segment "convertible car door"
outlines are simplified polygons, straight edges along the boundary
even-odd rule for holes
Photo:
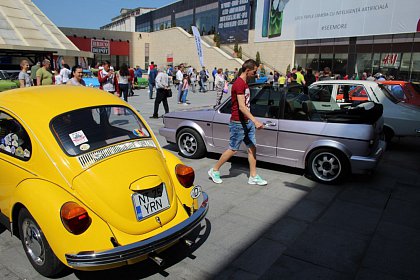
[[[278,119],[280,100],[280,94],[271,86],[258,86],[254,87],[251,87],[251,113],[260,121],[264,123],[264,129],[258,130],[256,134],[257,142],[257,154],[272,157],[276,157],[277,129],[278,131]],[[231,101],[229,100],[215,115],[213,122],[213,143],[218,150],[223,150],[229,147],[229,124],[231,113]],[[246,153],[246,147],[243,143],[240,150],[241,152]]]

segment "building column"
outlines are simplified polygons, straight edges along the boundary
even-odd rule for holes
[[[357,37],[350,37],[349,39],[348,58],[346,73],[351,77],[355,72],[355,68],[357,60],[357,54],[356,45]]]

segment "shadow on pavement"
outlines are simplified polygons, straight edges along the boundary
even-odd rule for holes
[[[179,242],[158,255],[165,261],[163,266],[161,268],[151,260],[147,259],[138,263],[108,270],[90,272],[80,271],[73,271],[75,276],[79,279],[117,279],[132,280],[145,278],[157,274],[159,274],[165,277],[171,276],[164,270],[170,267],[177,264],[186,258],[195,259],[194,252],[196,250],[208,239],[211,231],[211,222],[207,219],[205,219],[205,224],[198,227],[189,234],[187,238],[195,242],[191,247],[187,247],[184,243]]]

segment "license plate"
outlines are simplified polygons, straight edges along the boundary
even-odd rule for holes
[[[170,206],[166,189],[165,184],[162,183],[161,185],[155,188],[141,191],[137,193],[134,193],[132,197],[136,216],[137,220],[139,221],[170,207]]]

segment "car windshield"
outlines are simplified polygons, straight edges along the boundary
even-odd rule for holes
[[[8,74],[6,72],[0,71],[0,79],[2,80],[6,80],[10,79]]]
[[[62,149],[70,156],[74,156],[110,145],[116,143],[131,140],[136,140],[144,138],[149,138],[150,134],[142,122],[132,110],[128,108],[120,106],[102,106],[100,107],[80,109],[62,114],[54,118],[51,122],[51,129]]]
[[[389,90],[386,86],[382,84],[378,84],[379,87],[382,91],[385,96],[394,103],[398,103],[402,101],[398,99],[389,91]]]

